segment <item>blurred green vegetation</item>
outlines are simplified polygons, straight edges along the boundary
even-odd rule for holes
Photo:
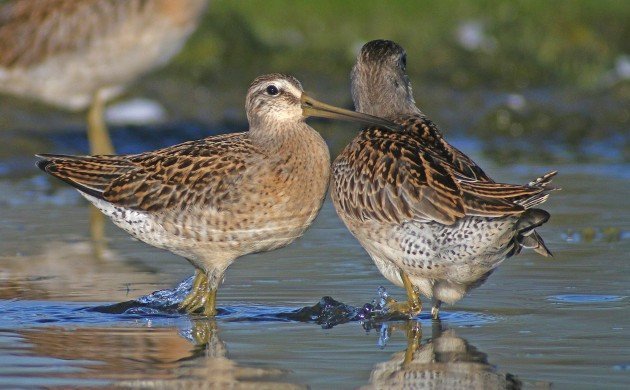
[[[446,134],[460,133],[481,139],[487,156],[504,163],[528,160],[543,161],[630,161],[630,0],[570,0],[390,1],[230,1],[212,1],[202,24],[185,49],[165,71],[175,77],[182,77],[192,85],[203,85],[215,99],[212,103],[213,108],[240,107],[246,87],[253,78],[263,73],[280,72],[293,74],[303,81],[305,88],[325,100],[350,106],[349,73],[359,49],[367,41],[379,38],[393,39],[408,51],[408,68],[419,107],[440,125]],[[524,103],[511,106],[509,98],[513,94]]]
[[[359,48],[369,40],[381,38],[396,40],[408,51],[408,68],[418,106],[437,123],[449,142],[459,135],[479,141],[485,156],[502,163],[530,162],[630,162],[630,0],[435,0],[363,1],[209,0],[210,5],[199,27],[180,54],[166,67],[150,74],[128,89],[128,95],[153,98],[165,106],[171,120],[203,123],[208,129],[225,128],[236,131],[245,129],[244,97],[249,84],[258,75],[273,72],[289,73],[299,78],[308,92],[325,101],[350,108],[349,74]],[[36,102],[0,96],[0,128],[65,128],[84,125],[84,115],[61,112]],[[336,154],[356,134],[343,125],[329,123],[318,127]]]
[[[196,81],[214,83],[227,77],[254,76],[269,71],[289,72],[302,77],[325,75],[333,83],[347,83],[349,70],[361,45],[370,39],[385,38],[397,41],[408,50],[410,77],[421,82],[445,83],[455,88],[469,88],[481,85],[490,88],[522,88],[544,85],[570,85],[582,88],[593,88],[607,82],[615,68],[630,51],[630,0],[549,0],[411,1],[329,1],[231,1],[219,0],[212,2],[200,29],[171,69],[183,70]]]

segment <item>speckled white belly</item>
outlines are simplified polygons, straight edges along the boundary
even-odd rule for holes
[[[436,223],[409,222],[399,225],[385,225],[369,221],[362,223],[352,223],[348,225],[353,233],[369,253],[381,273],[394,284],[403,286],[400,276],[401,270],[408,274],[413,284],[417,286],[422,294],[430,297],[436,294],[441,295],[440,301],[453,302],[458,300],[471,288],[476,286],[495,268],[504,260],[511,248],[516,217],[496,218],[467,217],[450,226],[446,226]]]

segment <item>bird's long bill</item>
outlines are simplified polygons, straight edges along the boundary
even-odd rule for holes
[[[304,117],[316,117],[343,120],[362,123],[368,125],[381,126],[389,128],[393,130],[399,130],[400,126],[393,122],[379,117],[340,108],[318,101],[309,96],[305,93],[302,93],[301,98],[301,105]]]

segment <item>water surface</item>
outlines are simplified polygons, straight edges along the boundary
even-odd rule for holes
[[[228,271],[217,299],[221,314],[214,321],[166,311],[109,313],[92,309],[133,299],[157,290],[175,287],[194,272],[184,259],[135,241],[112,225],[108,225],[106,245],[96,247],[89,241],[87,204],[71,189],[38,173],[23,153],[3,160],[0,185],[0,387],[65,386],[185,387],[194,385],[283,388],[375,388],[401,385],[413,378],[432,376],[436,385],[493,387],[586,388],[601,386],[623,388],[630,384],[629,297],[630,165],[565,164],[560,166],[524,165],[499,167],[481,159],[473,141],[462,139],[461,143],[496,179],[524,182],[555,168],[561,172],[556,181],[564,190],[552,194],[546,206],[553,218],[539,231],[556,257],[546,259],[527,251],[503,264],[486,283],[456,305],[444,308],[442,324],[432,323],[425,311],[417,324],[393,321],[382,324],[364,324],[354,320],[333,327],[315,320],[303,322],[284,314],[315,305],[325,295],[357,308],[372,301],[380,284],[401,299],[404,291],[388,284],[337,217],[328,200],[312,229],[289,248],[239,259]],[[81,149],[81,133],[46,138],[50,148],[61,144],[70,152]],[[193,136],[183,131],[180,137]]]

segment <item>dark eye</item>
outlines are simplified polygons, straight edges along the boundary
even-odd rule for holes
[[[267,94],[268,94],[272,96],[278,95],[279,91],[277,87],[274,85],[269,85],[266,89]]]

